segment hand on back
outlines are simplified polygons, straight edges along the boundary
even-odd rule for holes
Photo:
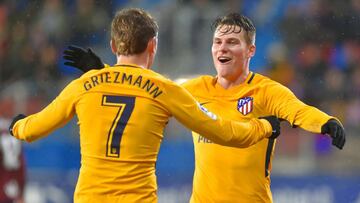
[[[78,69],[82,71],[82,72],[86,72],[93,69],[100,69],[104,68],[104,65],[99,56],[98,56],[93,52],[91,48],[84,49],[84,48],[72,45],[71,45],[62,53],[64,54],[63,59],[67,60],[64,64]]]

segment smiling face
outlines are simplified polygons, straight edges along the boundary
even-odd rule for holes
[[[250,44],[246,38],[246,31],[237,25],[221,25],[216,28],[213,39],[212,50],[212,55],[217,74],[219,80],[225,80],[231,83],[241,82],[246,79],[249,72],[249,62],[251,58],[255,53],[255,45],[250,42]]]

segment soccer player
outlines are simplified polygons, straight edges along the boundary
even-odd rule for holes
[[[286,87],[260,74],[250,71],[249,65],[250,59],[254,56],[256,48],[255,43],[255,36],[256,30],[250,19],[237,13],[230,13],[216,19],[213,24],[214,31],[212,49],[213,62],[217,72],[217,76],[202,76],[188,81],[182,85],[204,106],[217,114],[230,119],[241,121],[269,115],[274,115],[290,122],[293,126],[297,126],[314,133],[328,134],[337,148],[342,149],[345,143],[345,133],[342,125],[337,118],[330,116],[314,107],[305,104],[301,101]],[[220,145],[204,138],[205,134],[193,132],[193,138],[195,153],[195,169],[192,194],[190,203],[217,202],[247,203],[258,202],[272,202],[272,195],[270,189],[270,181],[271,165],[276,139],[265,139],[248,148],[235,148]],[[92,52],[79,51],[79,55],[92,60],[93,64],[82,64],[80,58],[72,65],[84,71],[95,67],[100,68],[104,66],[99,58]]]
[[[207,108],[221,116],[235,120],[249,119],[269,115],[275,115],[279,118],[286,120],[293,126],[297,126],[314,133],[329,134],[332,139],[332,144],[341,149],[345,143],[345,135],[343,127],[338,119],[302,102],[286,87],[260,74],[250,71],[249,64],[255,53],[255,36],[256,30],[250,19],[237,13],[230,13],[216,19],[213,23],[212,59],[217,73],[216,77],[210,76],[203,76],[187,81],[183,86],[201,103]],[[239,202],[243,203],[252,202],[272,202],[272,197],[270,189],[270,180],[271,166],[276,140],[272,139],[263,140],[248,148],[239,149],[219,145],[215,143],[201,142],[203,134],[193,133],[193,138],[196,162],[193,183],[193,189],[190,203],[211,202]],[[225,109],[225,105],[231,107]]]
[[[263,119],[250,119],[246,122],[237,122],[222,119],[199,105],[193,97],[183,88],[159,74],[150,70],[157,50],[157,36],[158,26],[151,16],[146,12],[140,9],[123,9],[118,12],[113,19],[111,29],[111,50],[117,57],[117,64],[112,67],[89,71],[70,83],[53,102],[40,112],[29,116],[19,115],[15,117],[9,128],[12,135],[19,139],[31,142],[43,137],[55,129],[62,126],[77,114],[80,129],[81,163],[80,172],[74,196],[74,202],[157,202],[155,167],[158,152],[163,136],[163,130],[170,117],[173,116],[187,127],[220,144],[239,147],[248,147],[267,137],[273,139],[279,135],[280,124],[277,118],[273,116],[268,116]],[[67,57],[71,64],[72,58],[71,53],[76,53],[76,47]]]

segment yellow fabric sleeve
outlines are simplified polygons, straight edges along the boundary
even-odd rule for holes
[[[71,120],[75,113],[74,106],[74,101],[76,97],[76,90],[72,82],[68,85],[55,100],[41,111],[35,114],[29,116],[16,122],[13,128],[13,133],[16,138],[30,142],[34,141],[38,139],[47,135],[54,130],[66,124],[70,120]]]
[[[272,128],[269,122],[263,119],[256,119],[254,118],[247,122],[239,122],[228,120],[218,117],[203,107],[200,106],[185,88],[179,86],[174,84],[169,86],[165,95],[163,103],[175,118],[185,126],[200,134],[218,144],[237,147],[247,147],[256,143],[266,137],[270,136],[272,132]]]
[[[308,105],[299,100],[289,89],[279,83],[273,82],[272,84],[264,85],[265,90],[263,92],[263,101],[265,101],[266,108],[272,115],[276,115],[277,117],[282,118],[290,122],[294,127],[297,126],[314,133],[321,133],[321,126],[326,123],[329,119],[334,118],[340,122],[337,118],[330,116],[316,108]]]

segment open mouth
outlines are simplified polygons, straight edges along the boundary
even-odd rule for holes
[[[231,58],[230,57],[220,56],[219,58],[218,56],[218,61],[223,64],[227,63],[227,62],[231,61]]]

